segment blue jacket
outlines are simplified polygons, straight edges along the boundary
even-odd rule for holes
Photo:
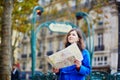
[[[90,56],[89,52],[85,49],[83,51],[82,49],[83,61],[82,59],[82,64],[80,68],[80,70],[78,70],[76,69],[76,65],[69,66],[67,67],[61,68],[59,74],[58,72],[59,79],[57,80],[85,80],[85,76],[89,74],[91,70],[90,63]]]

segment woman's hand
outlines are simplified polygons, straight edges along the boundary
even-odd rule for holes
[[[74,62],[77,68],[80,68],[81,64],[82,63],[78,60],[76,58]]]
[[[55,73],[58,73],[59,71],[59,69],[57,68],[53,68],[53,72]]]

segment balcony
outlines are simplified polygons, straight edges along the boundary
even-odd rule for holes
[[[104,45],[99,45],[95,46],[95,51],[103,51],[105,49]]]
[[[103,24],[105,23],[101,21],[97,23],[98,25],[99,26],[95,27],[95,32],[103,32],[109,28]]]
[[[22,53],[21,58],[27,58],[27,54],[23,54]]]

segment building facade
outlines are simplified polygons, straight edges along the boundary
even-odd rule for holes
[[[97,26],[95,28],[94,43],[95,48],[93,60],[93,69],[102,70],[106,70],[104,71],[110,72],[112,73],[117,72],[118,54],[118,34],[117,36],[118,32],[118,20],[117,11],[115,7],[115,5],[110,5],[112,6],[106,6],[102,8],[103,12],[101,15],[101,17],[103,16],[107,16],[107,18],[101,18],[103,19],[99,21]]]

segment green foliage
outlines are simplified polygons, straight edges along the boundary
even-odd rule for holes
[[[33,8],[38,5],[38,0],[23,0],[22,2],[18,2],[18,0],[14,2],[14,4],[12,16],[12,28],[18,31],[19,32],[25,33],[29,31],[31,28],[31,24],[29,20],[29,18],[32,13]]]
[[[31,28],[31,24],[28,18],[32,13],[33,8],[38,5],[38,0],[14,0],[13,10],[12,15],[12,28],[13,30],[17,30],[19,32],[25,33],[29,31]],[[4,0],[0,0],[0,24],[1,22],[2,11],[4,14],[3,10],[4,12],[2,5],[4,4],[3,1]],[[1,30],[1,23],[0,25],[0,32]]]

